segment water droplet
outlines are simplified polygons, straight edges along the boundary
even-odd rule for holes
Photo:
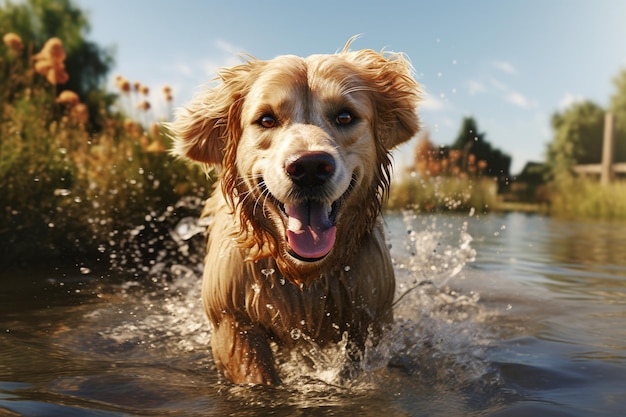
[[[260,288],[258,284],[254,283],[255,284],[251,284],[253,285],[251,286],[253,290],[256,294],[260,293]]]
[[[300,329],[296,328],[293,328],[290,333],[291,336],[293,340],[297,340],[301,337],[302,333]]]
[[[266,269],[262,269],[261,272],[266,278],[271,275],[274,274],[275,270],[272,268],[268,268]]]
[[[268,303],[267,305],[266,303],[266,308],[269,310],[273,310],[274,308],[274,306],[273,305]]]
[[[345,273],[346,272],[350,271],[351,267],[349,266],[345,266],[344,269]]]
[[[173,238],[178,241],[185,241],[196,235],[196,234],[204,232],[205,228],[198,225],[198,222],[196,218],[189,216],[191,217],[186,217],[180,220],[171,233]]]
[[[57,196],[67,196],[71,194],[71,191],[68,189],[55,189],[54,191],[54,195]],[[35,180],[38,181],[38,179]]]
[[[91,273],[91,269],[87,267],[80,267],[80,273],[84,275]]]

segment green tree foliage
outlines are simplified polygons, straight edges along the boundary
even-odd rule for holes
[[[565,177],[570,175],[575,164],[595,164],[601,162],[605,110],[590,100],[574,104],[562,112],[553,115],[551,123],[555,133],[553,141],[548,145],[547,158],[550,179],[558,181]]]
[[[69,81],[61,87],[77,92],[82,100],[88,100],[90,93],[100,90],[107,74],[113,63],[112,50],[104,49],[85,38],[91,28],[85,14],[69,0],[28,0],[24,2],[15,2],[8,1],[0,6],[0,27],[3,33],[12,32],[16,33],[22,38],[27,50],[23,57],[25,64],[33,54],[38,52],[46,41],[54,36],[60,38],[63,42],[67,57],[65,64],[69,77]]]
[[[606,111],[599,105],[587,100],[574,104],[561,112],[554,114],[551,122],[554,133],[554,137],[547,150],[547,162],[549,166],[549,178],[557,181],[564,176],[569,176],[574,166],[578,164],[597,164],[601,162],[604,130],[604,123]],[[622,70],[614,80],[616,90],[611,99],[609,109],[615,116],[616,122],[615,162],[626,162],[626,70]]]
[[[477,123],[475,119],[471,117],[467,117],[463,120],[461,128],[457,137],[450,149],[462,151],[462,170],[466,172],[470,154],[474,155],[476,160],[481,161],[487,161],[486,174],[503,180],[508,178],[510,174],[511,157],[498,149],[493,148],[491,144],[486,139],[486,134],[479,131]]]

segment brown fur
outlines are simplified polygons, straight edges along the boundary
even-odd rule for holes
[[[219,186],[207,203],[205,215],[214,216],[209,231],[202,296],[207,314],[214,327],[211,342],[216,363],[225,376],[236,383],[278,384],[280,379],[274,365],[270,343],[274,342],[284,349],[295,345],[291,331],[297,329],[308,339],[321,345],[338,342],[346,331],[353,346],[362,347],[370,332],[379,333],[392,318],[391,306],[394,292],[394,272],[382,229],[381,208],[390,180],[390,149],[414,136],[417,131],[418,84],[410,77],[410,66],[401,54],[380,53],[370,50],[348,51],[348,43],[342,52],[332,55],[316,55],[305,58],[282,56],[269,61],[252,60],[219,73],[220,83],[199,96],[186,108],[180,110],[170,127],[175,141],[174,153],[220,168]],[[285,172],[285,165],[291,156],[324,151],[334,158],[337,168],[331,180],[314,196],[329,205],[333,201],[342,201],[336,216],[336,239],[330,252],[320,259],[304,260],[294,256],[285,237],[286,221],[279,205],[303,197]],[[333,118],[347,110],[355,120],[348,126],[342,126]],[[259,117],[270,113],[278,122],[274,128],[261,127]]]

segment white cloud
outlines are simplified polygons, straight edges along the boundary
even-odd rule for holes
[[[229,42],[221,39],[217,39],[214,43],[215,46],[221,51],[231,55],[236,55],[241,54],[243,50],[241,48],[237,47]]]
[[[510,90],[509,87],[505,84],[496,79],[492,78],[490,81],[491,86],[501,91],[508,91]]]
[[[486,91],[486,86],[482,83],[478,81],[474,80],[470,80],[468,84],[469,95],[473,95],[483,93]]]
[[[428,94],[426,94],[423,101],[420,104],[421,109],[427,110],[436,111],[444,109],[445,105],[444,101],[432,95]]]
[[[561,110],[564,110],[575,104],[579,103],[584,101],[584,98],[582,96],[570,93],[566,93],[565,95],[559,102],[558,108]]]
[[[508,102],[519,107],[524,108],[530,108],[536,105],[525,96],[519,92],[511,91],[505,95],[505,100]]]
[[[201,66],[203,69],[204,73],[214,74],[222,68],[232,67],[241,64],[243,61],[240,55],[245,54],[243,48],[238,47],[231,43],[218,38],[213,44],[217,50],[217,53],[203,60]]]
[[[191,67],[188,64],[184,63],[178,63],[176,66],[176,71],[181,74],[188,77],[192,75],[193,75],[193,71]]]
[[[505,61],[493,61],[493,66],[497,69],[508,74],[512,75],[516,75],[518,72],[516,68],[510,63]]]
[[[506,84],[501,82],[496,79],[490,79],[490,85],[503,94],[502,98],[507,102],[521,108],[526,109],[537,107],[537,102],[530,99],[520,92],[515,91]]]

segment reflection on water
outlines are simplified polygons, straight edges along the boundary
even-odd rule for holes
[[[86,271],[30,270],[4,271],[0,278],[0,416],[78,416],[179,415],[192,416],[259,415],[291,416],[296,415],[433,416],[484,415],[619,416],[626,405],[626,236],[625,224],[577,223],[519,214],[459,217],[402,215],[387,216],[398,282],[395,326],[379,346],[367,349],[360,364],[349,363],[342,345],[323,351],[311,345],[289,357],[280,357],[285,386],[277,388],[232,386],[218,378],[208,347],[211,332],[201,307],[197,247],[193,241],[199,227],[188,218],[159,243],[161,250],[152,253],[146,267],[136,266],[131,260],[145,256],[145,248],[131,238],[118,244],[118,270],[128,266],[131,278]]]

